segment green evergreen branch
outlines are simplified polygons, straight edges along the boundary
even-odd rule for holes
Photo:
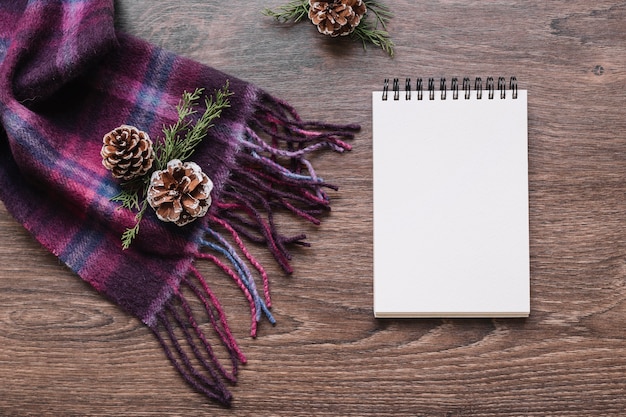
[[[375,0],[364,0],[369,13],[370,12],[376,16],[377,22],[374,28],[377,28],[379,22],[385,31],[386,29],[386,25],[393,16],[393,13],[385,6],[379,3]]]
[[[224,87],[220,90],[215,91],[215,99],[211,96],[205,98],[205,111],[198,121],[188,130],[184,140],[177,142],[174,151],[174,159],[179,159],[184,162],[192,155],[196,148],[206,136],[209,129],[214,126],[213,121],[221,116],[222,111],[226,108],[230,107],[230,102],[228,97],[234,94],[228,90],[230,84],[227,82]]]
[[[111,198],[111,201],[116,202],[120,202],[122,207],[131,210],[138,210],[140,206],[139,201],[139,194],[135,192],[131,192],[127,190],[123,189],[120,193],[115,196]]]
[[[196,106],[203,93],[203,89],[197,89],[191,93],[185,91],[177,106],[177,121],[172,125],[163,127],[163,138],[154,142],[155,159],[151,170],[139,178],[129,182],[121,184],[122,190],[110,200],[119,203],[121,207],[136,212],[134,226],[125,230],[121,238],[123,249],[128,249],[133,241],[139,233],[140,223],[148,206],[146,198],[152,173],[156,171],[166,169],[167,163],[173,159],[178,159],[184,162],[192,155],[196,148],[208,134],[208,130],[214,126],[214,120],[220,117],[224,109],[230,107],[229,97],[234,94],[229,91],[229,81],[221,89],[215,91],[214,98],[210,96],[205,98],[205,111],[195,123],[189,117],[197,113]]]
[[[176,144],[180,141],[179,137],[180,133],[189,129],[191,122],[188,118],[197,112],[194,108],[204,89],[198,88],[192,93],[184,92],[181,99],[176,107],[178,118],[175,124],[163,128],[164,139],[155,144],[155,170],[161,170],[166,168],[167,162],[173,159],[176,151]]]
[[[362,41],[364,49],[367,49],[367,44],[370,43],[379,47],[391,57],[394,57],[394,50],[395,46],[387,30],[387,24],[394,14],[385,6],[377,0],[363,0],[368,10],[359,25],[352,32],[351,36]],[[291,0],[290,2],[273,10],[265,8],[262,13],[266,16],[272,17],[276,20],[282,23],[292,22],[297,23],[307,17],[310,6],[308,0]],[[376,21],[373,25],[368,18],[371,14]]]
[[[124,250],[129,248],[132,242],[139,232],[140,225],[141,219],[142,219],[147,207],[147,200],[144,199],[141,208],[135,216],[135,225],[131,228],[127,228],[123,233],[121,238],[122,242],[122,247]]]
[[[215,91],[215,99],[208,96],[205,100],[205,111],[195,124],[187,119],[196,112],[195,107],[204,89],[197,89],[192,93],[185,92],[177,107],[178,119],[175,124],[164,128],[164,140],[155,146],[156,159],[155,160],[156,170],[161,170],[166,168],[167,163],[173,159],[178,159],[184,162],[192,155],[196,148],[206,136],[208,131],[213,125],[213,121],[221,116],[222,110],[230,106],[229,98],[232,94],[229,90],[229,85],[227,81],[222,89]]]
[[[362,41],[364,49],[366,49],[367,43],[371,43],[379,47],[391,57],[394,57],[394,48],[395,46],[387,32],[383,30],[372,28],[367,25],[358,25],[355,29],[352,35]]]
[[[371,21],[367,19],[357,26],[353,32],[352,36],[362,41],[365,50],[368,42],[379,47],[391,57],[394,56],[394,45],[389,34],[386,29],[387,22],[393,17],[392,12],[385,6],[375,0],[364,0],[367,10],[366,16],[371,13],[375,17],[376,21],[372,26]],[[378,28],[380,24],[381,29]]]
[[[285,23],[290,22],[297,23],[299,22],[308,15],[309,8],[309,4],[308,0],[293,0],[290,2],[281,6],[274,10],[267,8],[262,11],[263,15],[272,17],[281,23]]]

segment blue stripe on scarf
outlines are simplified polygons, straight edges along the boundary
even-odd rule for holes
[[[71,164],[58,163],[67,159],[56,150],[56,145],[47,140],[47,137],[40,132],[26,120],[20,117],[16,112],[0,103],[0,113],[2,117],[3,126],[9,136],[28,150],[31,156],[47,169],[55,171],[63,177],[71,180],[82,187],[92,189],[94,185],[99,186],[102,181],[106,182],[108,186],[101,189],[107,192],[107,196],[111,194],[113,182],[104,170],[100,171],[95,171],[84,165],[80,165],[78,160],[72,160]]]
[[[62,253],[59,254],[59,258],[70,268],[77,273],[79,273],[85,265],[90,256],[93,255],[96,249],[104,239],[104,234],[96,228],[84,227],[72,236],[70,241],[65,247]]]
[[[52,168],[60,158],[59,154],[49,141],[35,128],[25,120],[20,117],[15,111],[5,105],[0,104],[0,111],[2,115],[3,126],[9,136],[13,138],[18,143],[28,150],[34,159],[43,165],[48,168]]]
[[[135,104],[129,115],[128,123],[138,126],[143,130],[148,130],[152,125],[157,114],[156,110],[161,102],[163,91],[167,91],[166,87],[176,56],[162,49],[156,48],[150,58],[142,84],[134,99]]]
[[[66,164],[67,160],[61,156],[54,146],[37,130],[29,123],[23,119],[14,111],[5,106],[0,106],[3,118],[3,125],[7,132],[19,143],[30,151],[31,156],[47,169],[53,171],[62,178],[69,179],[83,189],[93,189],[96,185],[95,196],[112,196],[116,193],[114,183],[106,176],[102,179],[103,172],[94,172],[87,167],[78,165],[78,161],[72,161],[72,164]],[[99,244],[104,237],[102,233],[90,233],[91,228],[83,227],[80,232],[74,235],[59,257],[71,268],[77,272],[83,267],[88,257]],[[87,216],[98,203],[98,199],[89,202],[86,212]],[[111,204],[111,208],[107,211],[107,215],[115,209]],[[103,211],[103,207],[99,207],[98,211]]]
[[[7,52],[11,42],[12,41],[8,38],[0,38],[0,63],[1,65],[4,60]]]

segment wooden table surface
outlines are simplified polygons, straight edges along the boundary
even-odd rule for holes
[[[342,188],[332,194],[334,209],[321,226],[306,228],[312,247],[296,251],[293,276],[287,277],[270,266],[276,327],[262,322],[257,339],[249,337],[247,303],[229,280],[216,275],[214,285],[249,363],[242,368],[232,409],[224,409],[191,390],[172,368],[149,330],[96,293],[37,244],[2,207],[0,211],[0,415],[112,415],[337,416],[624,416],[626,399],[626,2],[598,0],[520,1],[386,1],[396,14],[388,28],[397,47],[393,60],[373,46],[364,51],[359,43],[323,38],[310,23],[281,27],[260,13],[264,7],[276,7],[287,0],[247,1],[163,0],[117,0],[117,25],[121,29],[258,85],[293,104],[304,118],[363,125],[349,155],[317,155],[314,160],[319,173]],[[531,314],[528,319],[452,319],[376,320],[372,313],[372,134],[370,92],[381,88],[384,77],[490,76],[516,75],[521,88],[528,89],[530,212]]]

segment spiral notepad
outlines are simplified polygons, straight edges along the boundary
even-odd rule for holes
[[[410,79],[385,80],[382,91],[373,91],[374,237],[374,312],[376,317],[525,317],[530,311],[528,191],[527,90],[518,89],[516,78],[489,78],[468,79],[418,79],[412,84]]]

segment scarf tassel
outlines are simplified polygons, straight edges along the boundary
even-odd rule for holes
[[[155,323],[150,327],[170,361],[186,382],[199,392],[226,406],[231,406],[232,395],[224,383],[235,384],[240,363],[246,363],[247,359],[238,346],[228,326],[225,313],[216,297],[209,287],[206,280],[193,265],[189,276],[184,278],[172,296],[157,315]],[[225,368],[200,326],[201,321],[194,312],[190,304],[190,299],[200,302],[206,315],[207,320],[220,340],[229,357],[231,366],[230,370]]]
[[[258,324],[264,317],[273,325],[276,321],[270,310],[271,304],[268,273],[248,249],[245,242],[265,246],[285,273],[291,274],[289,245],[309,246],[305,234],[287,236],[279,233],[274,214],[280,209],[315,225],[320,225],[320,215],[330,210],[330,200],[324,189],[337,190],[336,186],[327,183],[317,175],[307,156],[314,152],[325,149],[341,152],[352,149],[344,140],[353,138],[360,126],[352,125],[342,126],[312,122],[303,122],[289,105],[266,94],[260,101],[254,116],[240,141],[240,150],[236,163],[218,198],[214,200],[195,258],[213,263],[240,288],[249,305],[251,316],[250,336],[257,337]],[[167,356],[184,379],[199,392],[227,406],[231,405],[232,396],[225,384],[236,382],[238,365],[247,362],[228,327],[224,312],[217,299],[198,270],[192,265],[190,276],[183,279],[179,288],[158,317],[154,331]],[[223,367],[194,316],[184,291],[201,302],[213,330],[228,353],[231,364],[230,371]],[[181,340],[187,343],[181,347]]]

